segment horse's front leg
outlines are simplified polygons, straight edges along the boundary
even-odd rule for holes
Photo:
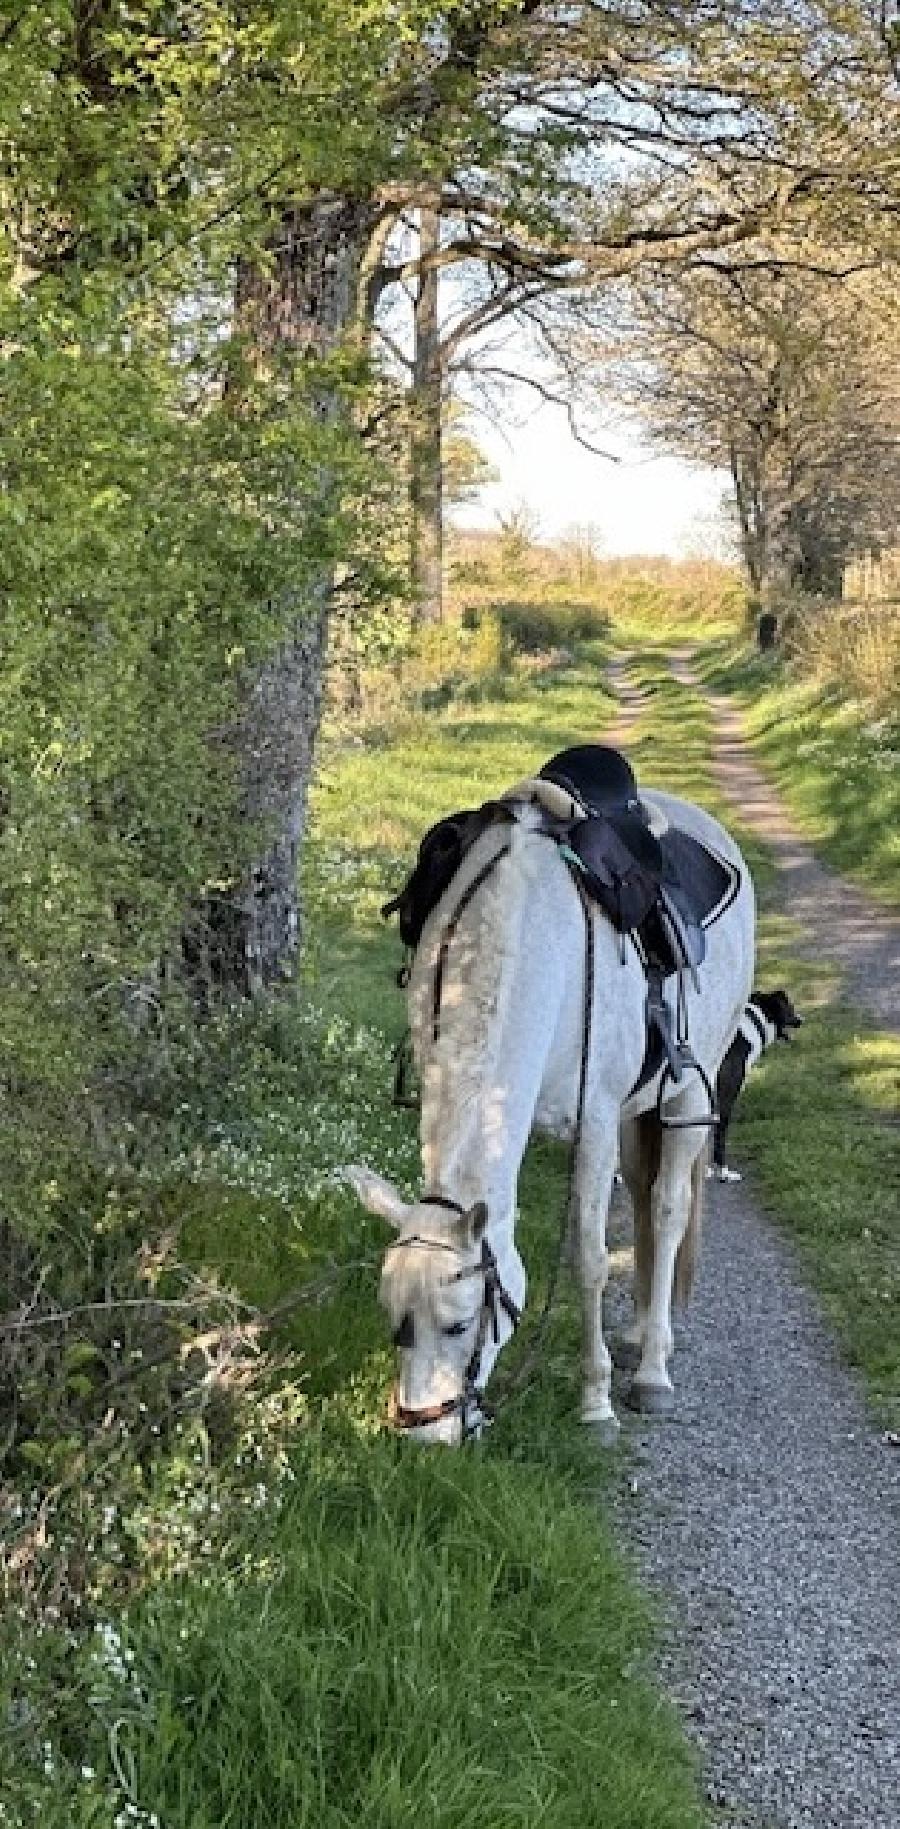
[[[618,1122],[615,1107],[604,1117],[594,1112],[582,1127],[574,1192],[575,1222],[583,1306],[584,1344],[582,1421],[594,1426],[605,1443],[615,1440],[619,1426],[611,1403],[611,1359],[603,1334],[603,1297],[609,1273],[609,1256],[606,1244],[607,1219],[618,1149]]]
[[[694,1178],[694,1165],[705,1148],[708,1133],[702,1121],[709,1109],[701,1083],[693,1079],[667,1110],[679,1119],[696,1118],[701,1121],[684,1129],[662,1129],[659,1165],[650,1200],[653,1260],[640,1361],[629,1395],[630,1405],[646,1414],[668,1415],[674,1407],[674,1392],[667,1364],[673,1352],[672,1305],[677,1257],[689,1226],[699,1227],[703,1185]]]

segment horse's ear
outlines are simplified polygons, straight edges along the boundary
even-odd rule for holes
[[[481,1240],[486,1228],[488,1219],[488,1210],[485,1202],[479,1200],[462,1215],[458,1223],[460,1235],[460,1249],[470,1248]]]
[[[366,1166],[353,1164],[344,1168],[342,1174],[367,1210],[383,1218],[398,1230],[402,1228],[410,1209],[399,1191],[387,1180]]]

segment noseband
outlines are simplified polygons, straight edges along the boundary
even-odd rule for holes
[[[403,1406],[392,1396],[388,1417],[394,1429],[404,1431],[426,1426],[459,1413],[464,1441],[477,1432],[477,1422],[470,1420],[470,1413],[483,1416],[487,1414],[480,1377],[482,1358],[489,1331],[494,1345],[499,1345],[499,1323],[498,1308],[502,1308],[516,1331],[523,1313],[502,1284],[496,1257],[487,1239],[482,1237],[479,1265],[458,1271],[447,1280],[456,1282],[481,1274],[483,1278],[482,1298],[473,1346],[463,1374],[462,1388],[457,1397],[445,1399],[442,1403],[418,1408]],[[398,1242],[394,1249],[415,1244],[462,1255],[455,1246],[413,1235]],[[462,1215],[466,1210],[458,1203],[441,1196],[425,1196],[422,1204],[439,1205]]]

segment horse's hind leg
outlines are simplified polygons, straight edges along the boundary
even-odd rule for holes
[[[579,1146],[579,1159],[575,1190],[576,1228],[583,1307],[584,1347],[582,1421],[595,1426],[604,1442],[613,1440],[619,1427],[611,1403],[611,1358],[604,1339],[602,1309],[609,1268],[609,1257],[606,1245],[606,1225],[617,1153],[617,1115],[614,1107],[604,1116],[594,1111],[584,1125]]]
[[[658,1173],[662,1130],[654,1111],[622,1124],[620,1143],[621,1169],[632,1203],[634,1239],[633,1311],[632,1321],[622,1329],[614,1345],[614,1359],[624,1370],[635,1370],[640,1361],[650,1304],[653,1250],[651,1200],[653,1185]]]
[[[677,1257],[690,1224],[692,1231],[699,1225],[703,1175],[694,1175],[695,1163],[702,1157],[707,1140],[707,1130],[702,1122],[683,1129],[662,1129],[659,1170],[651,1195],[652,1272],[640,1363],[628,1398],[631,1406],[649,1414],[668,1414],[674,1406],[674,1393],[667,1365],[673,1349],[671,1316]],[[693,1078],[678,1098],[667,1107],[668,1115],[702,1120],[708,1112],[708,1102],[702,1084]]]

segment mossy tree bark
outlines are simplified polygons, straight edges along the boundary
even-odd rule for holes
[[[326,569],[289,614],[287,632],[279,645],[243,688],[238,716],[228,737],[238,760],[242,817],[263,836],[259,851],[243,880],[209,896],[193,916],[183,938],[185,962],[198,991],[252,996],[292,971],[302,941],[298,865],[320,717],[332,579]],[[265,263],[240,262],[236,290],[236,320],[254,359],[264,366],[268,357],[326,357],[352,332],[358,315],[363,263],[376,212],[367,201],[327,194],[285,206]],[[324,393],[320,407],[324,417],[339,413],[338,400]],[[331,483],[325,474],[321,487],[327,495]]]
[[[438,622],[442,619],[443,591],[442,359],[439,318],[439,271],[436,258],[440,245],[440,219],[437,209],[430,205],[420,210],[419,258],[421,263],[414,309],[414,332],[411,471],[411,565],[412,585],[418,618],[423,622]]]

